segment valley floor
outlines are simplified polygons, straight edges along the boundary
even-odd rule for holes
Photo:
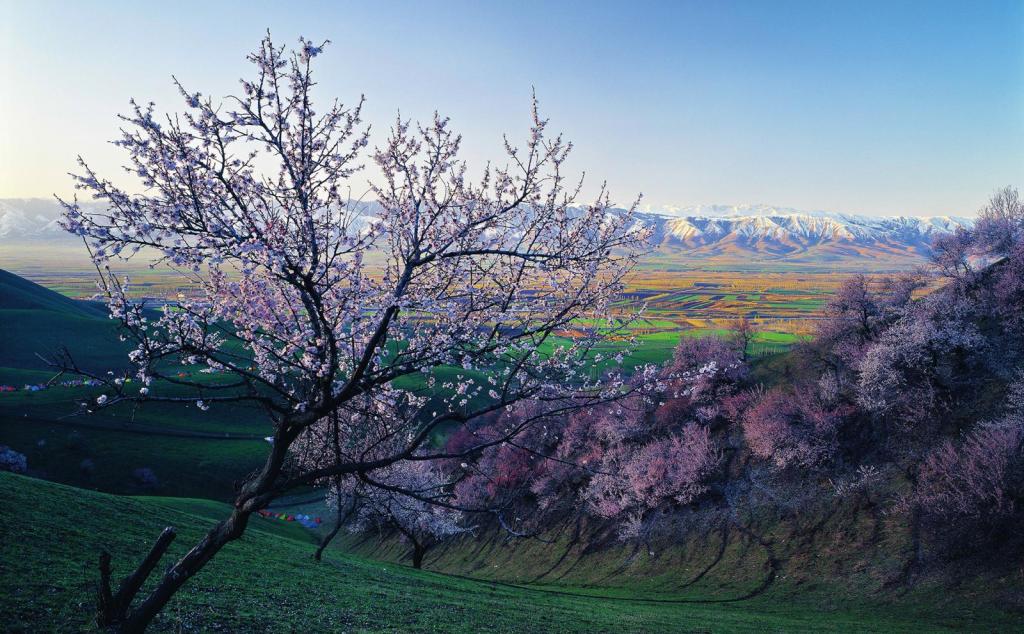
[[[988,611],[973,613],[969,607],[949,616],[924,603],[879,606],[862,604],[825,609],[813,603],[779,599],[768,592],[746,601],[718,602],[695,595],[649,599],[642,590],[611,587],[603,597],[588,596],[595,588],[573,590],[572,586],[529,586],[477,580],[423,571],[331,550],[322,564],[313,564],[311,534],[295,524],[254,517],[245,536],[227,548],[178,595],[153,628],[163,631],[524,632],[690,632],[843,631],[874,632],[1009,631],[1022,626],[1014,615]],[[90,628],[98,551],[105,547],[114,555],[114,578],[125,575],[164,526],[174,525],[180,533],[169,555],[180,556],[227,507],[219,503],[201,500],[113,496],[0,472],[0,504],[5,516],[0,524],[0,621],[7,631],[70,631]]]

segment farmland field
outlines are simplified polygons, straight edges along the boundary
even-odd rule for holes
[[[0,351],[0,383],[17,391],[0,393],[0,431],[6,443],[27,455],[33,467],[50,478],[92,489],[121,493],[155,492],[223,499],[231,497],[233,483],[258,466],[266,452],[263,438],[271,429],[264,415],[238,407],[202,413],[190,404],[182,408],[153,403],[138,409],[122,405],[91,416],[75,415],[81,402],[97,396],[99,388],[52,386],[36,393],[24,387],[40,386],[54,377],[41,357],[64,345],[95,372],[125,368],[128,348],[117,341],[114,326],[101,306],[70,301],[10,275],[5,275],[1,310],[6,326],[4,350]],[[623,315],[646,302],[646,312],[617,339],[606,342],[595,351],[607,359],[619,352],[627,336],[635,336],[638,345],[625,363],[627,369],[644,363],[661,363],[669,359],[682,337],[729,336],[728,328],[737,316],[749,317],[758,331],[748,352],[756,357],[782,351],[809,334],[828,294],[838,282],[829,276],[794,274],[737,275],[702,271],[659,273],[642,271],[635,275],[618,307]],[[95,271],[74,263],[54,267],[48,274],[30,266],[19,271],[67,297],[82,298],[91,295]],[[136,286],[137,293],[171,300],[181,289],[165,271],[132,271],[133,277],[147,282]],[[138,468],[151,468],[159,480],[155,487],[144,488],[131,474]],[[417,375],[399,379],[400,387],[425,391],[424,378]],[[440,367],[433,371],[439,384],[466,370]],[[571,331],[546,343],[545,347],[568,343]],[[153,388],[164,395],[181,390],[161,383]],[[217,382],[216,375],[200,375],[185,367],[193,378]],[[217,465],[216,469],[194,469],[196,465]],[[580,329],[598,326],[583,319]]]
[[[797,341],[810,335],[828,297],[847,277],[841,274],[796,269],[777,271],[730,271],[699,269],[670,270],[642,265],[629,279],[624,294],[616,305],[622,316],[646,305],[643,318],[631,326],[640,343],[632,364],[667,360],[681,336],[724,336],[733,321],[741,316],[749,319],[758,332],[748,351],[753,357],[784,351]],[[77,246],[0,254],[0,266],[41,285],[76,299],[88,298],[95,293],[95,272]],[[132,264],[121,266],[132,281],[133,294],[159,304],[190,293],[191,289],[177,274]]]
[[[646,305],[643,320],[635,326],[638,333],[650,350],[660,346],[673,347],[681,336],[726,336],[734,321],[741,317],[747,318],[757,331],[748,353],[755,357],[781,352],[812,333],[828,298],[841,283],[844,278],[824,273],[787,272],[783,273],[749,273],[697,270],[675,271],[656,271],[641,269],[633,275],[623,296],[617,305],[624,313],[638,305]]]

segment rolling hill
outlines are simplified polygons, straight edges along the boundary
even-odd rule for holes
[[[102,303],[73,300],[7,271],[0,269],[0,311],[13,310],[40,310],[63,314],[70,318],[87,319],[107,319],[107,308]]]
[[[48,370],[50,366],[41,358],[52,354],[65,346],[72,352],[81,367],[93,371],[102,371],[127,365],[127,346],[119,341],[115,323],[108,319],[106,308],[98,303],[73,300],[6,271],[0,269],[0,321],[3,325],[2,342],[0,349],[0,368],[14,368],[24,370]]]
[[[650,598],[643,588],[609,579],[603,587],[512,583],[419,571],[394,563],[371,560],[331,549],[321,565],[311,562],[312,537],[297,525],[256,517],[243,538],[227,546],[208,567],[188,583],[153,625],[152,631],[567,632],[765,632],[830,632],[955,631],[966,627],[978,631],[1005,631],[1016,623],[1010,615],[964,602],[957,613],[940,616],[931,609],[939,597],[896,605],[859,602],[839,605],[767,593],[742,601],[720,601],[692,587],[673,596]],[[0,620],[8,631],[88,631],[95,588],[95,562],[101,547],[113,552],[113,577],[120,578],[149,549],[150,541],[166,525],[179,531],[168,556],[181,556],[215,520],[227,513],[227,505],[202,500],[113,496],[0,472],[0,503],[6,512],[0,550]]]
[[[194,407],[152,403],[139,410],[127,403],[92,415],[78,414],[81,400],[98,396],[100,388],[56,386],[37,392],[23,388],[48,382],[56,373],[42,358],[66,346],[80,367],[96,374],[128,367],[128,344],[119,341],[116,322],[109,319],[105,305],[71,299],[0,269],[0,384],[18,387],[17,391],[0,394],[0,445],[7,445],[27,456],[30,470],[35,475],[94,489],[132,493],[144,491],[227,499],[233,494],[233,483],[258,466],[266,454],[266,421],[254,407],[236,407],[203,412]],[[149,468],[159,480],[154,486],[142,486],[132,474],[138,468]],[[168,385],[159,387],[166,393],[174,389]]]

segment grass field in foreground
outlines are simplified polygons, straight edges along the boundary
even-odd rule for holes
[[[312,544],[300,528],[255,517],[246,536],[225,548],[206,569],[189,582],[156,622],[154,631],[240,631],[581,632],[950,631],[950,625],[976,631],[1007,631],[1014,623],[997,614],[982,622],[944,624],[920,605],[913,609],[863,606],[825,611],[811,605],[777,601],[768,596],[732,603],[644,603],[642,593],[619,589],[620,599],[589,598],[562,587],[557,593],[540,586],[527,588],[443,575],[331,552],[323,564],[311,562]],[[227,507],[210,501],[119,497],[86,491],[0,472],[0,503],[6,511],[0,548],[0,620],[8,631],[70,631],[90,628],[97,551],[104,546],[114,554],[114,577],[122,577],[142,555],[163,526],[174,525],[180,530],[170,554],[179,557]]]

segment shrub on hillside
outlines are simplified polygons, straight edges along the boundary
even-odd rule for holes
[[[697,502],[708,490],[721,462],[721,441],[714,436],[725,428],[722,404],[737,391],[748,370],[735,346],[718,339],[683,339],[671,361],[658,371],[645,371],[645,379],[634,379],[629,392],[613,402],[546,419],[516,439],[487,448],[457,465],[458,481],[453,488],[458,505],[501,508],[505,517],[519,518],[520,527],[532,529],[568,513],[582,513],[609,521],[620,536],[636,536],[641,525],[645,533],[665,512]],[[446,445],[449,452],[457,452],[483,438],[498,437],[503,429],[516,428],[532,415],[528,408],[514,407],[481,425],[453,434]]]
[[[156,489],[159,485],[159,481],[154,471],[151,468],[145,467],[135,469],[132,473],[132,477],[135,483],[139,486],[146,489]]]
[[[605,471],[594,477],[583,497],[598,516],[623,519],[628,515],[636,515],[668,503],[689,504],[707,490],[706,479],[716,470],[721,458],[721,453],[706,427],[692,423],[683,428],[680,434],[639,446],[631,451],[625,451],[619,460],[604,464],[617,467],[615,471]]]
[[[27,458],[22,454],[6,446],[0,445],[0,471],[7,471],[15,473],[25,473],[27,470]]]
[[[837,435],[850,409],[825,400],[833,395],[831,391],[804,385],[796,387],[792,392],[784,389],[776,389],[766,392],[742,414],[741,423],[746,443],[754,455],[770,461],[781,470],[790,467],[811,468],[820,466],[832,459],[838,448]],[[825,387],[831,387],[826,381]]]
[[[868,346],[858,363],[857,402],[866,412],[894,418],[906,429],[927,425],[964,384],[978,383],[988,342],[975,324],[976,311],[970,302],[944,296],[933,296],[924,299],[883,332]]]
[[[1012,515],[1018,508],[1024,488],[1024,421],[1015,416],[1002,421],[982,424],[966,434],[957,442],[945,440],[926,457],[920,467],[913,502],[928,516],[948,522],[967,520],[991,521]]]

